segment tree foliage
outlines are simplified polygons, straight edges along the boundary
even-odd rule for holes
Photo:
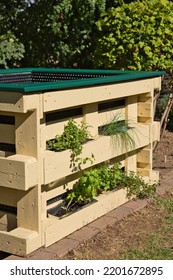
[[[18,12],[22,9],[23,5],[25,5],[24,1],[10,0],[9,1],[1,0],[0,5],[0,67],[4,68],[13,67],[17,65],[23,56],[24,52],[24,46],[18,39],[15,35],[12,29],[15,29],[15,22]]]
[[[24,51],[24,46],[18,40],[14,35],[13,33],[9,32],[8,33],[4,35],[0,35],[0,65],[2,68],[6,68],[13,67],[17,66],[19,62],[23,57]]]
[[[99,19],[101,13],[105,11],[106,4],[106,0],[89,0],[85,1],[77,0],[56,0],[52,1],[46,0],[36,0],[26,7],[24,14],[20,13],[18,17],[18,30],[16,34],[24,45],[26,50],[25,58],[22,62],[24,66],[57,66],[61,67],[72,66],[82,67],[86,64],[92,48],[91,36],[94,28],[95,28],[95,21]]]
[[[112,8],[107,11],[97,23],[98,31],[95,42],[96,46],[93,60],[95,64],[95,67],[108,68],[115,68],[139,70],[173,68],[173,5],[172,1],[162,0],[144,0],[142,1],[137,1],[122,5],[116,8]]]

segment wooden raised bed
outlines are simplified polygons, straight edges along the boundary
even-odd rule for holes
[[[1,70],[0,75],[0,199],[0,237],[0,250],[23,256],[42,246],[48,246],[124,203],[128,200],[124,189],[101,195],[91,204],[72,214],[60,219],[47,213],[49,208],[56,206],[56,197],[66,192],[66,188],[70,189],[81,175],[81,170],[72,171],[70,164],[70,151],[56,152],[46,150],[46,142],[62,132],[69,119],[73,118],[77,123],[84,121],[91,126],[90,130],[93,140],[83,145],[82,157],[87,157],[93,153],[95,158],[93,166],[109,160],[113,163],[120,161],[127,172],[131,171],[138,172],[147,180],[152,182],[158,179],[159,173],[152,170],[152,154],[153,142],[159,139],[159,123],[153,121],[153,109],[154,91],[160,89],[161,83],[161,76],[165,72],[146,72],[99,70],[49,69],[23,69]],[[135,147],[128,146],[124,147],[119,146],[113,147],[111,143],[111,137],[98,135],[98,128],[112,121],[112,115],[121,114],[121,118],[132,121],[135,128],[134,140]],[[89,168],[89,163],[81,166],[82,171]],[[52,201],[51,206],[48,202]]]

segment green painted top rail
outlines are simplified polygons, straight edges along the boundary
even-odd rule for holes
[[[128,81],[144,79],[158,77],[167,73],[164,71],[149,71],[111,70],[102,70],[80,69],[67,69],[45,68],[18,68],[14,69],[6,69],[0,70],[0,91],[16,91],[21,92],[26,94],[32,92],[41,91],[41,92],[53,90],[57,90],[80,87],[93,86],[101,84],[105,84],[120,83]]]

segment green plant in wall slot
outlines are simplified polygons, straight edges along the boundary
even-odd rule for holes
[[[120,163],[116,163],[112,166],[107,165],[109,164],[105,164],[101,165],[98,169],[98,173],[100,178],[100,188],[102,191],[106,191],[115,189],[119,188],[120,182],[121,182],[122,174],[121,164]]]
[[[96,168],[94,168],[92,169],[84,172],[83,176],[75,183],[72,190],[70,191],[65,199],[66,205],[66,210],[73,207],[74,205],[79,204],[86,202],[86,203],[91,201],[94,197],[98,196],[101,192],[100,188],[101,186],[101,182],[98,171]]]
[[[135,148],[134,133],[134,127],[130,121],[128,120],[122,119],[120,115],[118,114],[114,116],[113,115],[112,121],[100,127],[99,128],[99,133],[100,135],[111,136],[112,141],[113,145],[117,145],[125,148],[129,147],[133,149]]]
[[[94,197],[96,197],[105,191],[109,191],[121,189],[127,189],[127,198],[136,197],[142,199],[151,197],[155,195],[156,189],[156,184],[149,184],[144,181],[142,177],[137,174],[133,172],[129,172],[129,174],[123,171],[120,163],[115,163],[112,167],[105,163],[105,164],[100,165],[93,167],[89,170],[85,171],[78,181],[74,184],[73,189],[69,190],[65,199],[66,210],[70,210],[76,205],[80,205],[85,204],[92,201]]]
[[[107,164],[100,165],[96,167],[94,167],[89,170],[85,171],[78,181],[74,184],[73,189],[69,191],[66,198],[65,199],[67,207],[66,209],[72,208],[75,205],[84,202],[88,202],[92,201],[93,198],[96,197],[104,191],[112,190],[114,189],[118,189],[120,186],[122,175],[121,164],[119,163],[115,163],[112,167]]]
[[[134,196],[139,198],[142,199],[152,197],[155,195],[156,191],[156,185],[159,183],[150,184],[144,181],[144,179],[140,176],[134,172],[130,171],[128,175],[124,173],[124,174],[122,177],[122,186],[126,188],[127,190],[127,195],[129,198]]]
[[[74,121],[76,120],[70,119],[66,125],[64,126],[64,130],[62,134],[60,135],[56,135],[54,139],[52,140],[47,141],[47,149],[53,151],[58,152],[69,149],[71,150],[71,167],[75,168],[76,163],[78,163],[78,167],[80,164],[84,164],[88,161],[92,162],[90,163],[92,164],[94,159],[94,155],[92,153],[91,158],[87,157],[83,159],[79,157],[82,152],[83,148],[83,144],[87,142],[90,138],[91,140],[91,135],[88,129],[89,126],[86,123],[82,122],[78,124]]]

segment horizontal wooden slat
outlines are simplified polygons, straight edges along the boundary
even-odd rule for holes
[[[24,104],[23,95],[21,93],[17,92],[5,92],[1,91],[0,94],[0,111],[13,112],[24,112]]]
[[[133,149],[130,145],[128,147],[120,144],[113,141],[111,137],[107,136],[101,136],[96,140],[90,141],[86,144],[84,144],[83,148],[83,152],[81,156],[83,158],[87,157],[91,157],[91,153],[95,154],[94,155],[95,159],[93,164],[95,165],[97,164],[131,151],[131,150],[140,148],[149,144],[149,125],[140,125],[136,127],[135,132],[132,136],[134,138],[135,146]],[[71,167],[71,163],[70,156],[71,154],[69,150],[60,152],[46,151],[43,154],[43,164],[44,176],[42,180],[42,184],[47,184],[56,180],[74,173]],[[90,163],[86,163],[85,165],[81,166],[81,168],[86,168],[90,166]]]
[[[6,158],[0,158],[0,170],[1,186],[17,189],[22,190],[27,190],[37,184],[38,180],[38,173],[37,175],[38,170],[37,163],[36,159],[28,156],[18,155],[13,155]]]
[[[145,177],[151,178],[151,177],[152,173],[151,175],[152,170],[150,169],[137,168],[137,172],[140,176]]]
[[[94,86],[90,87],[74,89],[52,92],[45,92],[43,96],[43,108],[44,112],[48,112],[54,110],[77,106],[91,103],[104,101],[119,98],[130,96],[137,94],[142,94],[150,91],[153,86],[153,81],[149,79],[144,80],[130,82],[110,85]]]
[[[29,253],[33,251],[41,246],[41,239],[38,233],[38,232],[22,228],[19,227],[9,232],[4,232],[0,231],[0,250],[3,251],[7,252],[11,254],[19,255],[20,256],[24,256]]]
[[[61,219],[59,219],[55,217],[49,216],[51,217],[43,221],[43,228],[45,239],[45,245],[46,247],[61,239],[75,231],[91,222],[96,219],[128,201],[127,194],[126,190],[122,189],[122,190],[115,191],[110,193],[108,193],[101,195],[96,198],[96,202],[92,204],[87,207],[87,206],[73,214]]]

